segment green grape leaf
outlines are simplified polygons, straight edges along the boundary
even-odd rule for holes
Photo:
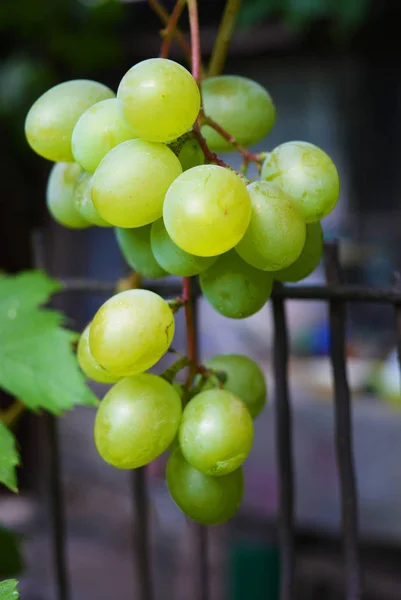
[[[14,276],[0,276],[0,386],[19,399],[30,409],[36,411],[43,408],[57,415],[75,405],[97,405],[97,399],[86,385],[84,376],[79,369],[75,355],[72,350],[72,344],[77,338],[77,334],[62,327],[64,319],[63,315],[53,310],[39,308],[38,305],[48,300],[50,294],[60,289],[60,284],[40,272],[33,271]]]
[[[24,568],[24,563],[21,552],[20,547],[21,536],[13,531],[0,525],[0,577],[10,577],[18,575]]]
[[[19,600],[20,596],[17,587],[18,583],[15,579],[11,579],[0,582],[0,600]]]
[[[14,435],[12,433],[4,424],[0,422],[0,482],[16,493],[17,490],[16,466],[19,464],[19,455],[16,447]]]

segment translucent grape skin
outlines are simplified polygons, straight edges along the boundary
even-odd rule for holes
[[[252,201],[252,215],[248,229],[242,239],[236,247],[238,254],[248,263],[259,269],[270,271],[277,271],[290,265],[299,257],[305,244],[306,232],[306,225],[304,219],[290,197],[282,190],[274,185],[265,181],[257,181],[247,186]]]
[[[96,415],[94,433],[95,443],[99,453],[104,460],[115,467],[121,469],[131,469],[140,467],[147,464],[159,456],[168,448],[175,436],[178,428],[182,412],[180,399],[177,393],[171,385],[159,376],[144,373],[139,375],[122,379],[108,392],[102,401]]]
[[[331,158],[321,149],[311,143],[294,141],[277,146],[267,157],[264,163],[261,175],[262,179],[273,182],[291,196],[307,222],[319,221],[330,213],[336,204],[339,197],[340,187],[338,172]]]
[[[39,97],[28,112],[25,123],[25,132],[28,143],[35,152],[45,158],[55,162],[74,162],[71,146],[71,139],[73,130],[79,118],[89,107],[98,102],[115,96],[114,92],[101,83],[89,80],[72,80],[56,85]]]
[[[226,380],[223,385],[224,388],[242,400],[248,409],[251,416],[254,420],[260,414],[264,407],[266,402],[267,390],[266,381],[262,371],[257,363],[245,355],[231,354],[224,354],[215,356],[205,361],[205,366],[211,369],[224,372],[226,375]]]
[[[232,171],[223,167],[214,165],[202,165],[188,170],[178,177],[171,185],[166,195],[163,210],[164,224],[169,235],[180,248],[191,254],[206,257],[214,256],[224,253],[236,245],[243,236],[249,223],[251,212],[251,206],[249,194],[243,181]]]
[[[155,142],[164,142],[176,139],[190,129],[198,116],[200,105],[200,94],[198,86],[194,78],[184,67],[173,61],[161,58],[153,58],[141,62],[132,67],[124,76],[119,85],[117,96],[121,102],[124,118],[132,128],[136,136],[144,140]]]
[[[225,476],[215,477],[201,473],[185,461],[180,449],[176,449],[169,457],[166,468],[166,480],[169,491],[174,501],[183,512],[194,521],[204,525],[216,525],[224,523],[233,517],[241,503],[244,488],[242,467]]]
[[[173,152],[166,146],[162,144],[152,143],[137,139],[124,142],[111,150],[103,159],[93,176],[92,187],[92,200],[100,215],[107,221],[118,227],[129,228],[139,227],[151,223],[162,216],[164,197],[170,185],[182,172],[180,162]]]
[[[113,148],[119,144],[135,137],[132,130],[124,120],[122,116],[120,104],[116,98],[111,98],[97,103],[87,109],[78,120],[72,134],[72,152],[76,161],[81,165],[84,170],[90,173],[94,173],[104,156]]]
[[[199,143],[197,139],[188,139],[182,146],[178,154],[178,158],[181,164],[183,171],[185,171],[196,166],[201,165],[205,163],[205,159],[204,154]]]
[[[159,219],[151,225],[151,245],[153,253],[158,263],[168,272],[174,275],[184,277],[194,276],[205,270],[214,263],[217,257],[200,257],[187,253],[176,245],[169,236],[164,225],[163,219]]]
[[[111,224],[105,221],[99,214],[92,201],[91,192],[92,176],[88,173],[84,172],[79,175],[74,190],[73,199],[75,207],[78,212],[88,223],[101,227],[111,227]]]
[[[257,269],[244,261],[235,251],[235,249],[219,257],[217,261],[208,269],[200,274],[199,279],[201,289],[205,298],[220,314],[233,319],[241,319],[251,316],[260,310],[270,297],[273,283],[272,275],[264,271]]]
[[[321,260],[323,252],[323,232],[321,224],[319,221],[312,223],[308,223],[306,227],[306,239],[304,247],[300,255],[296,261],[283,270],[277,271],[273,274],[274,278],[283,282],[297,282],[309,276],[317,267]]]
[[[114,375],[125,376],[138,374],[152,367],[163,355],[167,350],[173,338],[175,325],[173,314],[168,304],[159,295],[147,290],[135,289],[125,291],[115,295],[105,302],[95,315],[90,328],[89,341],[91,352],[97,362],[106,370]]]
[[[206,114],[214,120],[234,137],[241,146],[248,147],[263,139],[271,130],[275,122],[276,112],[272,99],[266,89],[253,80],[239,76],[224,75],[205,79],[202,84],[203,106]],[[234,147],[230,144],[218,133],[208,125],[204,125],[201,130],[210,148],[216,152],[234,151]]]
[[[46,194],[46,201],[48,209],[54,219],[63,226],[73,229],[84,229],[91,225],[78,211],[75,206],[74,197],[75,187],[78,179],[82,172],[80,166],[75,163],[56,163],[52,168],[48,180]]]
[[[77,350],[77,357],[79,365],[81,369],[87,377],[97,382],[107,384],[116,383],[120,378],[109,373],[98,364],[91,353],[89,345],[89,336],[90,324],[85,328],[80,337]]]
[[[219,476],[225,475],[234,471],[245,461],[251,449],[253,438],[253,422],[248,410],[243,402],[234,395],[226,390],[218,389],[204,391],[194,396],[184,409],[179,431],[179,443],[185,459],[195,468],[208,475]]]
[[[148,278],[158,278],[165,277],[167,274],[157,261],[153,253],[151,246],[151,224],[140,227],[131,229],[115,228],[117,242],[124,257],[129,266],[139,273]]]

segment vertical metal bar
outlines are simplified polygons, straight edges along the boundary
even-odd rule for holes
[[[394,304],[395,319],[396,337],[396,341],[397,355],[401,374],[401,304],[396,302]],[[398,271],[393,274],[393,286],[395,291],[401,291],[401,275]],[[401,383],[401,377],[400,380]]]
[[[132,486],[134,519],[134,548],[135,574],[137,583],[136,587],[136,591],[133,596],[137,600],[152,600],[153,596],[153,591],[151,571],[151,544],[149,502],[147,492],[146,471],[146,467],[142,467],[132,471]]]
[[[281,565],[280,600],[293,600],[295,593],[295,560],[294,537],[294,498],[291,412],[288,382],[288,337],[284,302],[282,298],[275,297],[272,301],[274,325],[274,363],[276,431],[279,487],[279,523],[278,521]]]
[[[351,398],[346,369],[346,307],[344,302],[340,300],[331,300],[329,304],[330,338],[330,355],[334,379],[335,441],[340,484],[343,541],[346,572],[346,600],[361,600],[361,573],[358,548],[358,514],[356,481],[353,456],[352,430],[351,419]],[[330,243],[325,246],[325,262],[326,276],[328,283],[341,283],[343,278],[338,253],[338,247],[336,243]]]

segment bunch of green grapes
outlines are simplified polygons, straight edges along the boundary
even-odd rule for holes
[[[172,60],[157,58],[136,63],[122,78],[116,94],[106,86],[90,80],[67,81],[51,88],[34,103],[26,118],[25,130],[28,142],[38,154],[54,162],[47,186],[47,206],[54,219],[68,228],[83,229],[92,226],[115,228],[117,242],[129,266],[146,278],[198,276],[204,297],[222,316],[238,319],[249,317],[261,309],[270,297],[274,279],[295,282],[309,275],[319,263],[324,245],[320,220],[334,208],[340,192],[336,166],[322,150],[306,142],[289,142],[258,158],[261,179],[251,182],[216,159],[215,151],[232,149],[226,138],[214,128],[213,121],[235,138],[235,146],[247,147],[263,139],[275,122],[275,108],[268,92],[257,83],[243,77],[223,76],[205,79],[200,86],[186,69]],[[80,337],[77,360],[87,377],[112,386],[100,403],[95,422],[95,442],[102,459],[119,469],[133,469],[146,465],[168,450],[166,481],[174,501],[189,517],[203,524],[220,524],[235,515],[243,496],[243,466],[253,442],[253,422],[266,403],[266,381],[257,363],[242,355],[216,355],[204,365],[191,364],[191,374],[185,386],[174,380],[179,370],[159,375],[147,373],[169,349],[175,332],[173,305],[147,289],[131,289],[116,294],[102,305]]]

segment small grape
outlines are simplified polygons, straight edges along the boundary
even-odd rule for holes
[[[199,143],[197,139],[190,139],[184,143],[180,151],[179,150],[178,158],[181,164],[183,171],[185,171],[196,166],[201,165],[205,163],[205,159],[204,154]]]
[[[77,122],[72,134],[72,151],[75,159],[89,174],[94,172],[105,155],[113,148],[119,144],[135,137],[131,129],[123,119],[119,101],[115,98],[111,98],[97,103],[87,109],[81,116]]]
[[[79,176],[74,191],[73,199],[75,207],[79,214],[89,223],[101,227],[111,227],[111,224],[105,221],[99,214],[92,201],[91,192],[92,176],[88,173],[83,172]]]
[[[275,122],[276,114],[275,108],[269,93],[260,84],[245,77],[225,75],[205,79],[202,85],[204,112],[233,136],[241,146],[247,147],[256,143],[264,138],[271,130]],[[210,148],[217,152],[231,151],[235,149],[218,133],[208,125],[204,125],[201,130]]]
[[[80,367],[87,377],[95,381],[102,383],[116,383],[120,378],[109,373],[105,370],[97,363],[92,354],[89,347],[89,336],[90,324],[84,330],[80,337],[77,350],[77,358]]]
[[[186,69],[174,61],[161,58],[155,58],[142,61],[130,69],[121,80],[116,97],[121,101],[124,118],[133,129],[136,136],[144,140],[155,142],[163,142],[176,139],[190,129],[198,115],[200,107],[200,93],[196,81]]]
[[[221,314],[230,318],[240,319],[248,317],[259,311],[270,297],[273,281],[271,274],[255,268],[243,260],[233,249],[218,258],[217,262],[199,275],[199,280],[202,291],[208,302]]]
[[[71,146],[71,139],[73,130],[80,116],[91,106],[99,101],[114,97],[114,93],[106,86],[97,82],[88,80],[72,80],[56,85],[39,97],[28,112],[25,123],[25,132],[28,143],[35,152],[45,158],[55,162],[69,162],[74,161]]]
[[[129,229],[115,228],[117,242],[124,257],[129,266],[139,273],[148,278],[160,278],[167,275],[166,271],[160,266],[155,257],[151,247],[151,224],[145,226]]]
[[[282,270],[274,272],[274,278],[283,282],[297,282],[309,276],[317,267],[321,260],[323,252],[323,232],[321,223],[318,221],[313,223],[308,223],[306,227],[306,239],[304,247],[300,255],[297,260],[286,268]]]
[[[60,224],[66,227],[74,229],[84,229],[91,225],[78,211],[74,202],[74,194],[77,181],[82,171],[80,166],[75,163],[56,163],[52,168],[48,180],[46,194],[46,201],[48,209],[54,219]]]
[[[257,181],[247,186],[252,204],[252,215],[250,223],[245,235],[236,247],[238,254],[247,262],[257,268],[269,271],[275,271],[285,268],[295,261],[300,255],[305,243],[306,233],[306,225],[304,219],[291,199],[284,191],[272,184],[265,181]]]
[[[275,148],[267,157],[262,169],[262,179],[273,182],[291,196],[307,222],[319,221],[332,211],[338,200],[340,191],[340,184],[337,170],[331,159],[323,150],[312,144],[305,142],[288,142]]]
[[[125,291],[115,295],[105,302],[95,315],[90,328],[89,342],[91,352],[98,363],[110,373],[121,376],[133,375],[145,371],[154,365],[168,349],[173,338],[175,325],[173,314],[168,304],[159,295],[147,290],[136,289]]]
[[[151,143],[137,139],[124,142],[111,150],[103,159],[93,176],[92,189],[92,199],[101,216],[107,221],[118,227],[129,228],[139,227],[151,223],[162,216],[164,197],[171,183],[181,174],[182,170],[179,160],[169,148],[163,144]]]
[[[172,442],[176,434],[179,424],[182,411],[180,398],[172,386],[161,377],[151,374],[142,374],[122,379],[108,392],[102,401],[96,415],[94,433],[96,446],[101,457],[107,462],[117,468],[124,469],[131,469],[140,467],[147,464],[162,454]]]
[[[166,195],[163,210],[164,223],[167,231],[174,242],[182,249],[191,254],[206,257],[215,256],[223,253],[235,246],[243,236],[249,223],[251,212],[251,205],[249,195],[245,185],[233,171],[216,165],[203,165],[187,170],[172,183]]]
[[[179,431],[179,441],[182,452],[186,460],[195,468],[208,475],[220,476],[230,473],[238,468],[246,459],[251,449],[253,438],[253,422],[248,410],[242,401],[230,392],[219,389],[213,389],[204,391],[193,397],[184,410]]]
[[[215,262],[217,257],[200,257],[187,253],[174,243],[168,234],[164,225],[162,217],[151,225],[151,246],[155,257],[157,261],[165,270],[174,275],[184,277],[193,276],[198,274],[206,269]]]
[[[174,501],[185,514],[196,522],[206,525],[214,525],[221,524],[232,518],[239,508],[242,499],[244,485],[242,467],[222,477],[215,477],[202,473],[185,461],[180,449],[176,449],[169,457],[166,468],[166,480],[169,491]]]

